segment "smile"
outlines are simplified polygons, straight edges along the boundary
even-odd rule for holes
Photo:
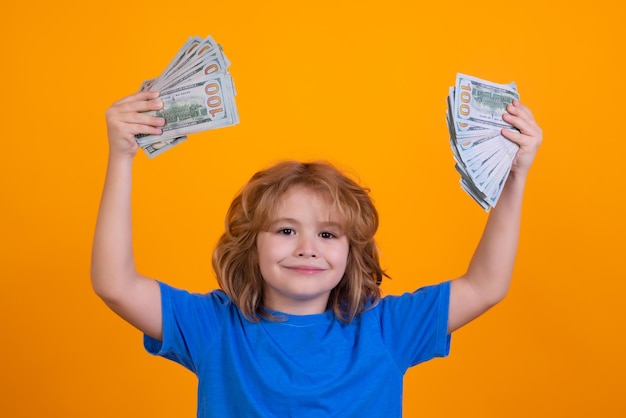
[[[292,266],[284,267],[287,269],[296,272],[300,274],[309,275],[317,274],[325,271],[325,269],[317,267],[311,266],[301,265],[303,266]]]

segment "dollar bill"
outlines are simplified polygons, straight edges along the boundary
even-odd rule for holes
[[[159,100],[163,101],[163,109],[146,113],[164,118],[166,122],[160,135],[137,135],[136,140],[147,156],[153,158],[187,140],[189,134],[239,124],[239,117],[235,101],[236,92],[232,78],[228,70],[230,62],[224,54],[221,46],[210,35],[206,38],[190,37],[158,77],[146,80],[140,86],[140,91],[160,91]]]
[[[190,37],[184,45],[180,49],[168,65],[157,78],[158,79],[164,78],[169,74],[173,72],[173,69],[177,67],[184,59],[195,51],[203,40],[198,37]]]
[[[187,136],[183,136],[161,141],[152,143],[144,146],[142,148],[147,155],[152,158],[162,153],[187,140]]]
[[[450,136],[450,144],[453,151],[456,171],[461,175],[461,186],[482,208],[488,211],[496,206],[519,147],[501,135],[501,129],[516,129],[503,120],[502,116],[506,111],[506,106],[515,99],[519,100],[516,83],[498,84],[460,73],[456,77],[456,84],[448,89],[446,120]]]
[[[458,121],[469,126],[480,126],[491,129],[511,128],[511,125],[503,121],[502,116],[506,111],[506,106],[511,103],[515,99],[519,100],[519,96],[515,83],[503,84],[497,84],[459,73],[456,77],[454,108],[454,113]]]
[[[187,69],[183,69],[169,78],[164,79],[156,86],[153,88],[160,90],[168,89],[179,84],[196,82],[217,73],[225,73],[227,70],[227,62],[225,57],[220,50],[217,50],[212,53],[204,55],[202,59],[196,62]]]
[[[217,128],[232,125],[238,121],[232,102],[233,88],[227,75],[223,73],[214,75],[198,82],[174,87],[173,89],[162,92],[159,98],[163,103],[163,109],[156,111],[146,112],[151,115],[164,118],[166,123],[162,128],[162,135],[137,135],[136,138],[139,145],[143,147],[149,144],[198,132]]]

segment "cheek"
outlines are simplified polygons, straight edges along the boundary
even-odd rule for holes
[[[257,248],[257,262],[258,270],[263,278],[267,277],[268,275],[271,276],[272,267],[275,263],[273,261],[272,257],[268,254],[266,249]]]
[[[270,247],[266,239],[260,236],[257,239],[256,246],[257,262],[262,270],[264,264],[266,264],[269,258],[268,252]]]
[[[336,264],[341,264],[345,267],[348,265],[350,257],[350,253],[349,248],[346,244],[346,246],[341,248],[337,253],[335,259]]]
[[[288,250],[285,244],[282,240],[276,239],[272,236],[264,236],[257,239],[257,251],[259,262],[276,262],[283,258]]]

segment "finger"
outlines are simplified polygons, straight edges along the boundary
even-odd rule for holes
[[[130,102],[137,101],[144,101],[156,99],[159,95],[159,92],[155,91],[142,91],[144,92],[139,92],[125,97],[113,103],[112,107],[113,106]]]
[[[525,143],[525,139],[523,134],[517,131],[509,129],[502,129],[501,131],[501,135],[520,146]]]
[[[112,119],[108,122],[109,130],[115,136],[119,136],[129,141],[139,134],[156,135],[162,134],[162,126],[166,124],[165,119],[136,112],[134,113],[124,113],[112,116]]]
[[[514,99],[512,103],[507,106],[506,111],[510,114],[521,118],[530,121],[534,122],[534,117],[530,109],[516,99]]]
[[[502,117],[504,121],[516,128],[522,133],[526,135],[532,136],[534,132],[534,125],[535,127],[534,121],[529,121],[519,116],[515,116],[511,114],[504,113]]]
[[[512,129],[502,129],[500,134],[507,139],[512,141],[519,145],[520,147],[529,149],[538,147],[541,143],[543,134],[541,129],[537,124],[533,124],[528,127],[522,126],[519,132]]]
[[[514,102],[514,106],[517,110],[519,108],[521,112],[522,112],[527,115],[528,118],[534,120],[535,120],[534,116],[531,110],[526,106],[522,103],[517,100],[515,100]]]
[[[143,124],[136,124],[128,123],[125,127],[125,131],[131,134],[133,139],[137,135],[141,134],[150,135],[158,135],[162,134],[162,129],[158,126]]]
[[[145,112],[156,110],[160,110],[163,106],[163,101],[156,99],[144,100],[133,100],[119,103],[111,108],[115,111],[122,113]]]
[[[160,127],[164,126],[166,122],[164,118],[149,115],[142,113],[138,113],[134,112],[132,113],[126,113],[120,114],[118,120],[121,124],[134,125],[142,125],[156,127]]]
[[[122,139],[130,143],[137,143],[136,136],[139,135],[162,135],[162,129],[155,127],[147,125],[128,124],[124,124],[119,126],[119,130],[117,129],[110,131],[110,136]]]
[[[158,126],[162,126],[164,123],[160,118],[154,119],[150,116],[145,114],[145,112],[158,110],[163,107],[163,103],[159,99],[155,99],[148,101],[134,101],[118,103],[107,110],[105,115],[109,123],[124,122],[149,124]]]
[[[534,136],[541,135],[541,131],[530,110],[516,100],[507,106],[507,112],[503,114],[503,120],[520,130],[523,133],[530,136]]]

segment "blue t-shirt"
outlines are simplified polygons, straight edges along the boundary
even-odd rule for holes
[[[384,297],[377,306],[361,314],[349,324],[339,321],[331,311],[322,314],[298,316],[285,314],[285,322],[275,322],[263,319],[258,324],[248,321],[222,290],[216,290],[206,294],[194,294],[160,283],[163,315],[163,343],[144,335],[144,345],[148,352],[165,357],[181,364],[198,376],[198,417],[272,417],[289,418],[330,417],[389,418],[402,416],[402,396],[403,376],[409,367],[432,358],[448,356],[451,338],[447,333],[450,284],[445,282],[402,295]]]

